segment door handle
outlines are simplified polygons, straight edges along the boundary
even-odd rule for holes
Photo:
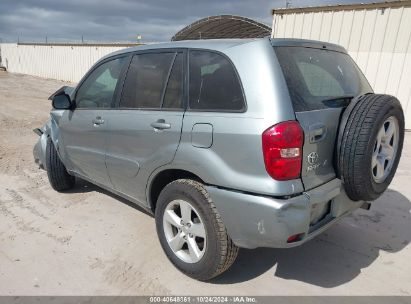
[[[166,123],[164,119],[159,119],[155,122],[151,123],[151,127],[153,127],[155,129],[160,130],[169,129],[171,128],[171,124],[167,123]]]
[[[321,124],[317,124],[309,127],[309,139],[310,143],[313,143],[318,142],[324,139],[326,135],[327,131],[327,129],[325,125]]]
[[[104,120],[99,116],[96,117],[96,118],[92,120],[94,126],[98,126],[104,124]]]

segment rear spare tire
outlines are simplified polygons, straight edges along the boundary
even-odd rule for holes
[[[396,171],[402,151],[404,135],[404,116],[400,102],[393,96],[377,94],[367,94],[354,98],[343,114],[340,127],[337,148],[337,165],[338,173],[344,185],[345,191],[351,200],[375,200],[387,189]]]

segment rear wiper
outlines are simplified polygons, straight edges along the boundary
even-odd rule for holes
[[[353,97],[354,99],[354,96],[349,95],[343,96],[332,97],[321,101],[323,104],[329,107],[341,107],[348,106],[348,105]]]
[[[329,98],[322,101],[323,102],[333,101],[337,100],[346,99],[351,99],[355,97],[351,95],[344,95],[342,96],[338,96]]]

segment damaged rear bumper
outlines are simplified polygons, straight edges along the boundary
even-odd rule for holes
[[[281,248],[298,246],[324,231],[341,218],[361,206],[364,201],[353,201],[348,198],[339,179],[334,179],[326,184],[289,199],[281,199],[256,195],[209,186],[207,190],[220,214],[230,236],[234,243],[239,247],[248,248],[266,247]],[[289,238],[298,234],[297,239],[290,242]]]

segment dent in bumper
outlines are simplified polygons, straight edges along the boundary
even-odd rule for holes
[[[246,248],[267,247],[279,248],[296,246],[319,234],[344,215],[361,206],[362,202],[352,202],[345,194],[340,179],[335,179],[325,184],[295,197],[288,199],[280,199],[243,193],[209,186],[207,190],[220,214],[230,236],[233,241],[237,246]],[[317,228],[310,225],[311,211],[312,205],[323,203],[331,201],[331,210],[327,222]],[[293,243],[287,243],[287,238],[293,234],[305,233],[301,241]]]
[[[45,155],[46,155],[47,135],[43,133],[39,138],[33,149],[33,156],[36,164],[38,164],[41,169],[45,169],[46,167]]]

